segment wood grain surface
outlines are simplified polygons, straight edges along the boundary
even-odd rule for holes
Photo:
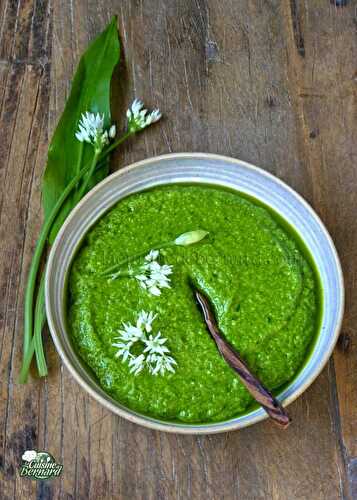
[[[340,8],[326,0],[5,0],[0,3],[0,347],[0,499],[43,499],[204,500],[230,499],[316,500],[357,499],[357,168],[356,94],[357,90],[357,21],[355,0]],[[40,184],[49,138],[63,107],[77,60],[89,41],[102,30],[113,14],[117,14],[125,61],[121,64],[113,86],[113,115],[122,124],[125,110],[134,95],[163,110],[166,119],[127,144],[112,160],[113,170],[150,156],[168,152],[203,151],[228,155],[255,163],[288,182],[311,203],[331,231],[342,261],[346,280],[347,304],[342,336],[333,358],[314,384],[288,409],[294,423],[283,433],[268,421],[237,432],[205,437],[175,436],[144,429],[114,416],[88,397],[62,366],[48,338],[46,344],[50,369],[50,377],[21,386],[16,383],[21,359],[24,284],[41,222]],[[18,477],[22,451],[33,448],[47,450],[65,467],[61,478],[39,483]]]

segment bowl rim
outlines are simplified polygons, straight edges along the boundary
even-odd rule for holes
[[[203,424],[190,424],[161,420],[138,413],[124,406],[120,407],[112,398],[113,403],[103,397],[84,380],[72,364],[65,351],[57,334],[54,317],[51,306],[50,297],[51,293],[49,284],[53,267],[56,250],[67,227],[81,209],[94,194],[115,179],[133,170],[144,168],[150,164],[166,160],[185,159],[214,160],[231,163],[256,172],[277,184],[290,193],[309,213],[316,221],[329,244],[332,254],[338,279],[340,304],[338,311],[336,325],[328,349],[324,352],[319,364],[307,380],[303,383],[290,395],[281,402],[285,408],[298,398],[316,379],[327,363],[334,349],[341,329],[344,312],[345,298],[345,289],[342,268],[338,254],[333,241],[326,227],[318,215],[308,202],[295,190],[282,180],[264,169],[239,159],[217,154],[194,152],[183,152],[160,155],[135,162],[114,172],[108,176],[89,191],[72,210],[61,227],[52,246],[46,267],[45,290],[46,315],[52,339],[63,363],[73,377],[85,391],[99,403],[116,414],[134,423],[153,429],[172,433],[189,434],[211,434],[231,431],[246,427],[268,418],[265,412],[251,417],[249,422],[241,423],[230,419],[226,421]],[[300,232],[292,225],[303,241],[304,239]],[[270,203],[264,202],[268,207]]]

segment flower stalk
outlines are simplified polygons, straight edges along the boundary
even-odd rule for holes
[[[204,230],[198,229],[199,230],[190,231],[182,234],[178,236],[174,239],[166,242],[162,242],[124,259],[118,263],[104,270],[99,276],[106,277],[112,279],[116,279],[121,276],[126,276],[127,274],[122,273],[121,270],[122,268],[144,256],[149,253],[154,252],[160,251],[165,248],[175,246],[183,246],[183,247],[198,243],[208,236],[209,232]]]

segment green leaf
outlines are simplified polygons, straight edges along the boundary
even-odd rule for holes
[[[72,88],[63,113],[54,133],[48,152],[48,159],[44,175],[42,189],[45,221],[50,216],[51,212],[66,186],[78,173],[81,167],[90,162],[94,153],[93,147],[89,144],[79,142],[75,137],[81,115],[85,111],[104,113],[105,119],[105,128],[111,124],[110,103],[110,85],[113,71],[119,60],[120,50],[115,16],[107,27],[90,45],[81,58],[72,83]],[[50,243],[52,243],[62,223],[75,203],[76,190],[63,207],[54,225],[49,238]],[[107,176],[109,169],[109,163],[97,172],[89,184],[88,189]]]

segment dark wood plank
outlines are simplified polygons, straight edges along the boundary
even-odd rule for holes
[[[40,196],[40,179],[47,148],[47,129],[49,94],[49,61],[51,42],[49,7],[48,1],[4,1],[1,5],[0,56],[0,125],[2,133],[0,152],[0,285],[1,292],[0,309],[0,336],[1,340],[0,363],[1,378],[0,383],[0,497],[5,500],[15,498],[32,498],[36,496],[37,483],[19,479],[18,469],[24,449],[38,446],[38,424],[41,388],[42,383],[35,382],[23,388],[17,384],[22,340],[23,302],[23,288],[33,248],[40,226],[41,215]]]
[[[248,3],[240,0],[165,0],[93,0],[83,1],[61,0],[45,1],[5,1],[0,7],[2,21],[0,35],[0,126],[2,131],[0,181],[0,288],[3,294],[0,303],[1,356],[0,361],[0,498],[186,499],[329,499],[357,497],[356,401],[355,288],[357,266],[356,241],[356,110],[356,58],[357,46],[354,2],[336,9],[328,0],[254,0]],[[124,111],[133,97],[142,97],[148,105],[158,105],[165,115],[163,122],[136,137],[114,156],[113,169],[152,155],[173,151],[207,151],[234,156],[258,164],[287,181],[313,204],[335,238],[345,268],[348,297],[344,333],[351,338],[336,351],[334,358],[311,388],[288,409],[294,422],[284,434],[266,422],[238,432],[204,437],[167,435],[132,425],[101,408],[80,389],[60,363],[50,341],[48,345],[50,374],[46,381],[33,380],[26,386],[18,386],[16,379],[21,359],[23,287],[40,223],[40,176],[45,163],[47,140],[63,108],[76,62],[90,39],[98,33],[115,12],[124,45],[125,61],[113,87],[115,117],[124,125]],[[37,484],[18,477],[17,469],[23,450],[31,447],[48,450],[65,466],[61,479]],[[52,65],[49,82],[49,60]]]
[[[4,0],[0,6],[0,17],[1,21],[0,40],[0,59],[20,63],[34,63],[43,65],[49,60],[51,45],[50,21],[51,17],[50,4],[49,0]]]

